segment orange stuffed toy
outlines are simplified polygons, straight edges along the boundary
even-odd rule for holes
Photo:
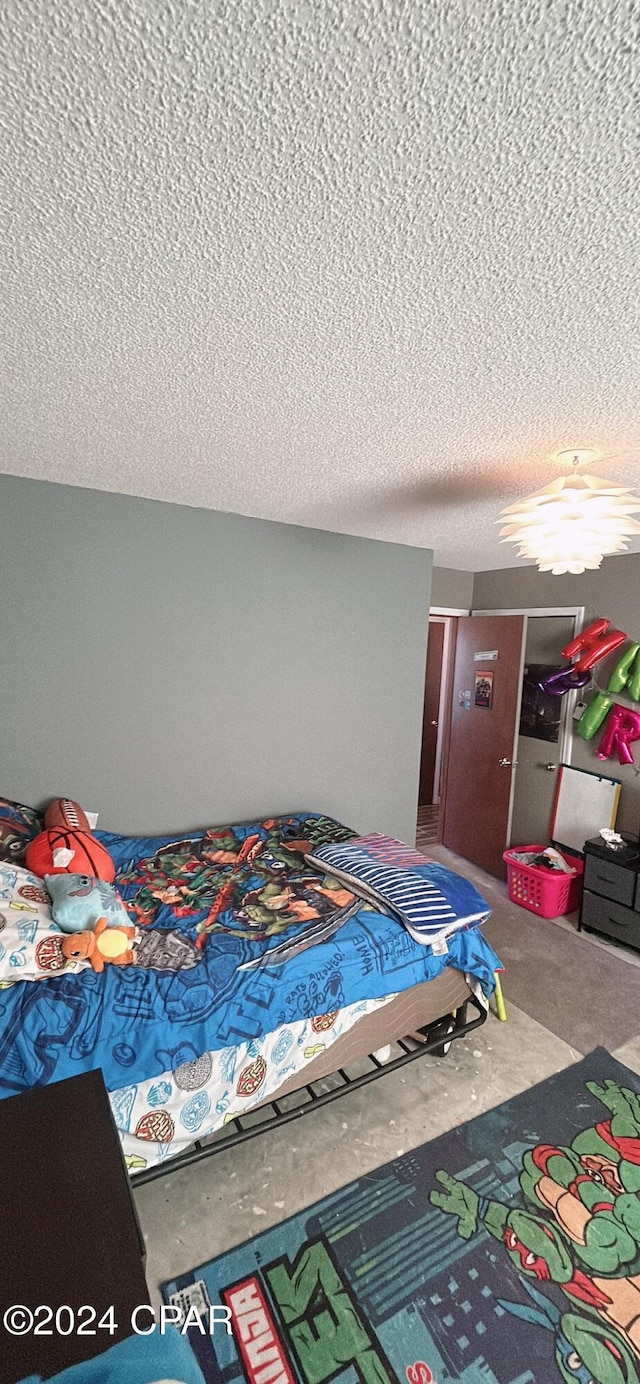
[[[88,959],[94,971],[100,974],[106,964],[125,965],[133,963],[135,955],[129,943],[136,937],[136,927],[108,927],[106,918],[102,917],[97,920],[93,931],[86,931],[66,936],[62,939],[61,950],[67,960],[78,961]]]

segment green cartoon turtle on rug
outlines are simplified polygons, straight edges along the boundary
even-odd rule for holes
[[[467,1241],[481,1228],[503,1244],[511,1261],[520,1275],[557,1284],[573,1303],[614,1330],[636,1359],[640,1359],[640,1100],[635,1093],[608,1079],[602,1086],[589,1081],[586,1088],[603,1103],[611,1116],[578,1133],[568,1148],[539,1143],[524,1154],[519,1182],[529,1209],[512,1208],[499,1201],[480,1197],[473,1189],[443,1169],[435,1174],[441,1188],[430,1193],[431,1204],[457,1219],[458,1235]],[[604,1384],[614,1384],[633,1375],[607,1372],[601,1375]],[[574,1372],[563,1377],[580,1380],[583,1376]],[[614,1353],[609,1352],[609,1363],[613,1369]],[[584,1380],[597,1378],[587,1371]]]

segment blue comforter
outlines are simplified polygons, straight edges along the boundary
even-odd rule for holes
[[[109,966],[100,975],[88,970],[31,983],[21,982],[0,993],[0,1096],[100,1067],[109,1090],[142,1081],[212,1050],[247,1041],[296,1020],[324,1014],[363,999],[380,998],[435,977],[448,965],[477,976],[486,994],[491,994],[498,960],[474,923],[451,936],[446,954],[437,955],[413,939],[399,921],[364,904],[330,878],[309,871],[303,851],[355,833],[315,813],[213,830],[183,838],[131,838],[98,833],[116,862],[118,886],[142,935],[140,963],[122,968]],[[476,918],[489,910],[470,881],[438,866],[439,887],[458,917]]]

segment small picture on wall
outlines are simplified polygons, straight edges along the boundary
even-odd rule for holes
[[[490,672],[475,673],[475,705],[479,707],[491,708],[493,695],[493,684],[494,674],[491,670]]]

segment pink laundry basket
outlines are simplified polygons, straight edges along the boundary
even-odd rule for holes
[[[532,912],[546,918],[551,918],[571,912],[580,906],[584,865],[582,859],[559,852],[572,868],[571,875],[525,864],[513,859],[512,849],[502,853],[507,869],[508,894],[511,901]],[[519,853],[541,853],[546,847],[536,844],[513,848]]]

